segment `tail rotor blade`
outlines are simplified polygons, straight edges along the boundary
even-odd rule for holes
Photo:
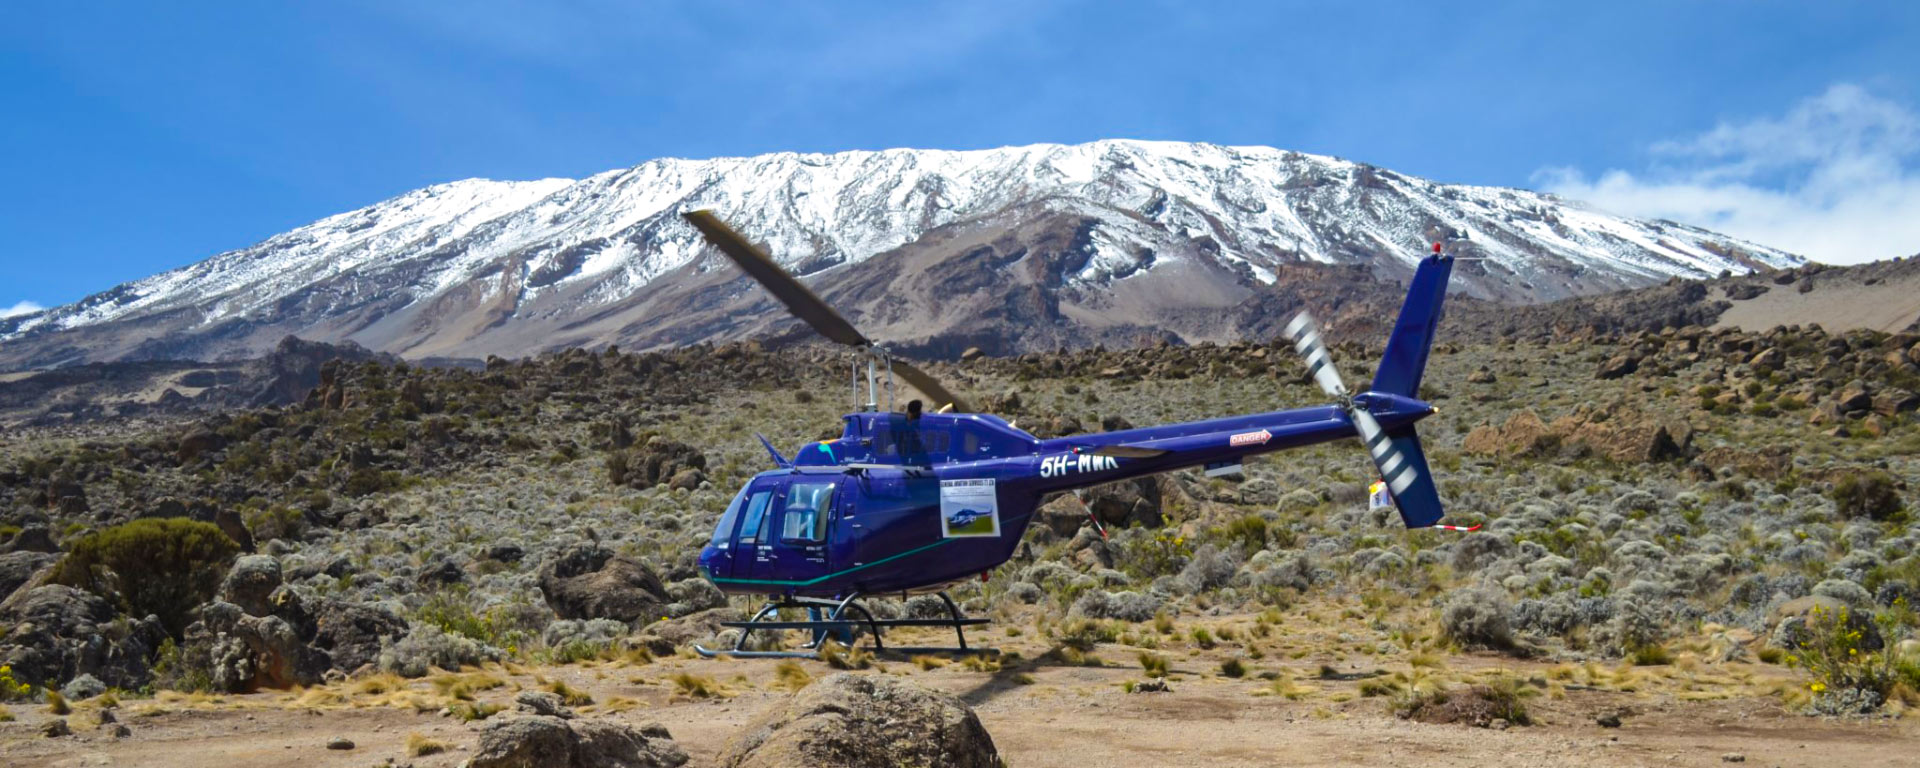
[[[682,214],[709,242],[724,253],[745,272],[761,284],[794,314],[829,340],[855,347],[871,346],[871,342],[815,294],[744,237],[720,220],[710,210],[699,210]]]
[[[934,400],[936,411],[948,410],[962,412],[967,412],[971,410],[969,406],[927,373],[901,360],[893,359],[890,363],[892,371],[910,385]]]
[[[1328,352],[1312,317],[1307,312],[1301,312],[1285,327],[1284,332],[1293,342],[1297,352],[1303,359],[1316,383],[1330,396],[1344,397],[1348,392]]]

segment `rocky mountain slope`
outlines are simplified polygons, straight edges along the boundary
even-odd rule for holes
[[[1170,337],[1189,342],[1239,337],[1290,311],[1301,279],[1337,286],[1359,271],[1390,280],[1404,278],[1432,240],[1465,235],[1459,292],[1504,302],[1536,302],[1695,277],[1797,266],[1799,257],[1683,225],[1618,218],[1525,190],[1445,185],[1342,159],[1257,147],[1124,141],[959,152],[911,150],[656,161],[579,180],[463,181],[423,189],[40,313],[0,320],[0,370],[122,359],[214,359],[258,355],[289,334],[320,341],[348,341],[404,357],[519,355],[568,346],[650,347],[778,332],[792,326],[764,295],[703,244],[678,213],[710,206],[810,282],[872,335],[928,354],[951,354],[970,344],[1007,352]]]

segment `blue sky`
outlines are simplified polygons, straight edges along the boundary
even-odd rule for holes
[[[427,184],[462,178],[578,177],[659,157],[907,147],[969,148],[1120,137],[1266,145],[1350,157],[1441,181],[1551,188],[1633,215],[1668,214],[1840,262],[1920,252],[1920,224],[1888,223],[1890,210],[1919,222],[1920,3],[1649,2],[1573,3],[1298,2],[736,3],[581,2],[86,3],[26,1],[0,9],[0,171],[0,313],[16,302],[55,305]]]

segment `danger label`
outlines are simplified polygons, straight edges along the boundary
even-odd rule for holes
[[[1238,447],[1265,444],[1273,437],[1269,431],[1263,429],[1255,432],[1241,433],[1232,435],[1229,440],[1230,447]]]

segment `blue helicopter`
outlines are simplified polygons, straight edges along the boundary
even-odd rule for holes
[[[870,341],[758,248],[706,210],[683,214],[707,239],[823,337],[858,349],[865,357],[868,398],[865,410],[845,415],[840,438],[807,444],[789,459],[760,436],[777,469],[755,475],[731,500],[698,560],[702,573],[725,593],[765,596],[766,603],[747,621],[726,623],[741,633],[731,649],[696,648],[702,655],[816,657],[828,637],[850,642],[857,631],[870,637],[876,653],[993,652],[967,646],[964,628],[988,622],[966,617],[943,589],[958,582],[982,577],[1012,557],[1039,505],[1052,494],[1187,468],[1230,469],[1246,457],[1355,437],[1363,442],[1407,528],[1436,527],[1444,513],[1414,425],[1437,410],[1417,397],[1454,261],[1439,244],[1418,266],[1371,388],[1351,394],[1337,372],[1312,318],[1303,312],[1284,329],[1314,380],[1335,402],[1327,405],[1041,440],[996,416],[975,412],[931,376]],[[937,593],[948,612],[943,618],[878,618],[859,602],[864,598]],[[957,648],[888,648],[882,633],[894,627],[943,627],[956,632]],[[916,399],[902,412],[879,410],[880,388],[897,376],[941,406],[925,413]],[[798,651],[750,651],[752,632],[803,630],[811,639]],[[781,609],[806,609],[806,620],[784,620]]]

